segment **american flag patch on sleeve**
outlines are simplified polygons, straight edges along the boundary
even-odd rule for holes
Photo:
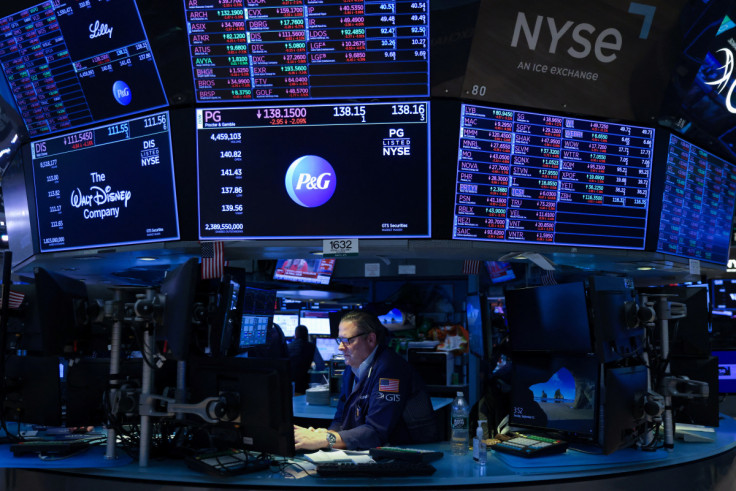
[[[399,392],[399,379],[379,378],[379,392]]]

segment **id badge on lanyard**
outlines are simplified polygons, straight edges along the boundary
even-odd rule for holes
[[[370,377],[373,367],[371,366],[367,375],[364,382],[361,388],[361,393],[358,397],[355,404],[355,418],[357,422],[360,418],[361,414],[362,406],[368,398],[370,394],[363,394],[367,387],[370,391]]]

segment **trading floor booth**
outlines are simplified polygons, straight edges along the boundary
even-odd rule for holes
[[[39,403],[52,392],[48,382],[59,369],[58,358],[34,356],[11,357],[6,362],[6,380],[12,381],[3,407],[9,434],[26,436],[25,443],[0,445],[0,460],[8,490],[59,486],[79,489],[92,485],[121,490],[133,484],[142,489],[192,488],[223,489],[234,487],[464,487],[470,488],[562,485],[571,489],[646,489],[655,485],[677,485],[683,479],[700,490],[732,485],[736,450],[736,421],[725,413],[699,424],[685,423],[672,408],[706,398],[710,384],[680,375],[677,363],[666,369],[661,357],[668,355],[659,343],[666,320],[681,317],[680,304],[655,293],[639,294],[625,277],[592,276],[586,281],[508,290],[506,296],[511,362],[509,425],[517,432],[565,440],[560,452],[535,455],[502,451],[499,445],[516,441],[501,434],[492,435],[485,464],[475,463],[472,453],[453,455],[448,441],[402,447],[442,453],[432,464],[431,474],[404,476],[377,475],[329,477],[321,474],[319,457],[357,463],[368,457],[368,452],[294,452],[292,423],[326,426],[334,414],[334,405],[308,402],[308,394],[292,397],[287,360],[250,357],[200,357],[169,354],[186,358],[176,366],[187,365],[187,398],[183,401],[157,394],[161,380],[139,393],[135,389],[146,362],[127,363],[117,371],[117,412],[106,406],[93,411],[91,407],[67,406],[66,418],[90,422],[93,414],[105,428],[77,434],[58,426],[60,415]],[[93,404],[89,391],[108,393],[110,388],[93,380],[105,380],[110,360],[74,364],[68,372],[66,389]],[[244,445],[254,460],[247,473],[226,472],[228,468],[192,466],[193,446],[200,448],[196,455],[225,458],[224,450]],[[269,324],[242,322],[232,347],[237,350],[264,345]],[[33,449],[33,444],[69,443],[77,438],[104,441],[116,437],[120,445],[90,445],[64,455]],[[246,288],[242,316],[265,315],[270,301],[258,301],[268,292]],[[181,266],[165,283],[165,291],[184,290],[192,283],[192,261]],[[568,306],[564,316],[537,316],[564,298]],[[451,399],[432,398],[435,410],[446,408]],[[20,429],[6,417],[15,414],[27,423]],[[164,329],[172,346],[190,346],[176,341],[174,332]],[[177,316],[163,299],[163,316]],[[34,443],[33,437],[46,434],[57,438]],[[47,381],[41,392],[36,389],[41,378]],[[31,448],[26,454],[17,450],[24,445]],[[141,429],[131,436],[130,427]]]

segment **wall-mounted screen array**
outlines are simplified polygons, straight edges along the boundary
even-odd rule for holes
[[[736,167],[706,151],[671,134],[669,140],[664,190],[656,251],[725,265],[729,257],[731,224],[736,200]]]
[[[371,2],[360,0],[343,0],[320,2],[245,0],[241,1],[217,0],[198,2],[184,1],[196,98],[198,102],[248,100],[401,97],[421,97],[429,94],[429,0]]]
[[[520,111],[464,104],[461,108],[461,128],[459,140],[453,238],[460,239],[590,246],[644,250],[645,244],[655,129]]]
[[[131,0],[117,0],[113,2],[69,2],[47,1],[0,19],[0,64],[31,138],[51,133],[70,130],[80,126],[165,106],[167,102],[135,1]]]
[[[402,102],[201,109],[197,110],[197,152],[199,208],[199,235],[200,239],[375,237],[426,237],[430,236],[429,107],[428,102]]]
[[[179,235],[169,118],[168,112],[163,112],[35,142],[30,145],[41,252],[180,239]]]

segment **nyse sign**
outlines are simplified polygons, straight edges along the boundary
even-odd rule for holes
[[[539,49],[548,49],[548,53],[555,54],[559,45],[570,46],[563,51],[573,58],[582,59],[587,57],[592,53],[597,60],[602,63],[609,63],[615,61],[623,43],[623,36],[620,30],[613,27],[599,29],[592,24],[585,22],[576,24],[571,20],[557,20],[553,17],[545,17],[537,15],[532,28],[525,13],[520,11],[517,15],[513,37],[510,45],[515,48],[519,47],[522,35],[528,49],[532,51]],[[655,7],[632,3],[632,8],[637,4],[644,8],[632,11],[636,14],[643,14],[642,26],[639,38],[646,39],[649,35],[649,27],[656,11]],[[543,26],[547,27],[550,41],[547,46],[542,46],[541,39],[547,39],[543,32]]]
[[[663,92],[677,57],[677,51],[666,41],[675,30],[684,0],[647,0],[643,1],[617,0],[594,2],[587,0],[568,0],[564,2],[551,2],[544,0],[483,0],[479,12],[478,28],[474,36],[463,85],[463,96],[474,99],[634,120],[648,119],[658,113]],[[656,60],[659,68],[654,72],[650,65]],[[659,66],[664,70],[660,77]]]

